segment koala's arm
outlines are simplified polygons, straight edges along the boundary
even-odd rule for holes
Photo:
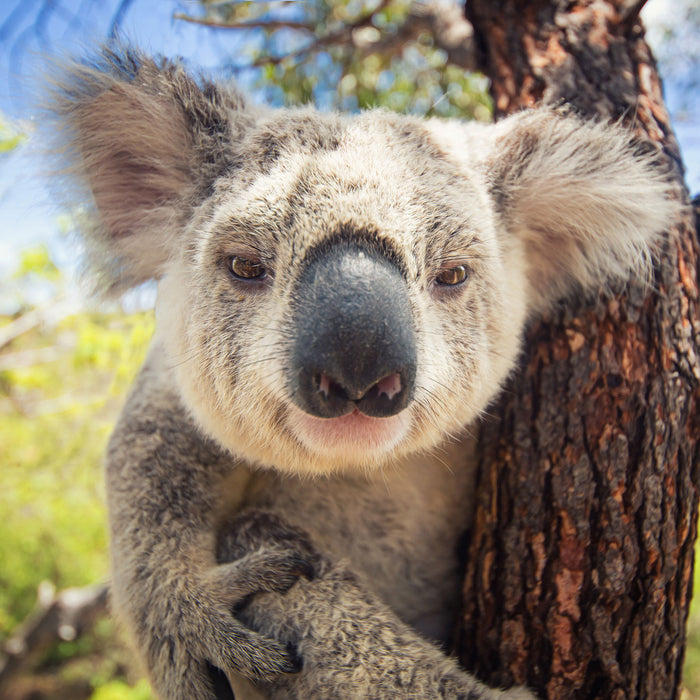
[[[455,661],[404,623],[382,602],[365,587],[344,563],[335,563],[309,550],[313,547],[304,533],[286,525],[274,516],[263,512],[252,511],[237,518],[237,528],[230,540],[248,539],[244,547],[234,547],[234,555],[239,557],[246,548],[261,550],[280,542],[306,552],[308,559],[315,562],[316,576],[313,580],[301,579],[284,594],[265,594],[253,597],[239,614],[246,624],[263,634],[295,647],[303,661],[303,671],[294,675],[279,676],[269,682],[257,683],[255,696],[279,700],[384,700],[388,698],[407,699],[535,700],[523,687],[504,691],[489,688],[461,669]]]
[[[169,700],[212,700],[216,697],[210,677],[209,664],[220,668],[228,675],[239,674],[256,679],[267,679],[280,673],[297,671],[299,663],[294,651],[249,629],[235,619],[231,611],[243,598],[259,591],[283,591],[310,567],[291,547],[267,552],[252,552],[229,564],[217,564],[215,557],[215,516],[221,479],[234,468],[232,460],[199,434],[157,366],[157,353],[153,353],[132,391],[109,446],[106,466],[113,558],[113,598],[115,610],[127,625],[158,695]]]

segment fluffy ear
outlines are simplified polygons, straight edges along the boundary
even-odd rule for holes
[[[157,62],[134,51],[105,49],[98,57],[63,68],[63,77],[55,82],[50,110],[62,168],[80,188],[88,190],[79,196],[89,204],[85,235],[89,263],[98,270],[107,293],[117,293],[151,278],[158,278],[189,215],[207,187],[226,166],[227,145],[236,141],[251,115],[239,94],[220,90],[210,83],[193,79],[182,67],[165,61]]]
[[[509,117],[492,128],[494,139],[485,162],[490,190],[506,236],[519,242],[524,255],[532,310],[540,310],[579,285],[588,288],[603,285],[612,279],[626,279],[632,270],[647,276],[650,269],[650,244],[656,235],[668,229],[680,207],[680,193],[674,190],[669,168],[653,144],[635,141],[630,133],[617,125],[583,121],[573,116],[545,110],[534,110]]]

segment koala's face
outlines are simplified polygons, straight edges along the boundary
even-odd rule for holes
[[[303,112],[273,116],[251,131],[240,146],[247,164],[216,182],[213,195],[202,206],[187,232],[188,245],[170,265],[160,286],[159,328],[187,402],[207,431],[237,454],[285,469],[317,472],[350,467],[370,467],[412,451],[433,446],[446,435],[459,432],[483,410],[514,362],[525,311],[523,267],[507,259],[495,231],[493,205],[477,172],[470,172],[437,146],[428,127],[416,120],[378,113],[346,119]]]
[[[514,363],[524,320],[574,288],[594,288],[645,264],[650,240],[666,227],[677,208],[653,149],[636,147],[627,132],[613,125],[593,124],[547,110],[526,112],[490,126],[410,119],[375,111],[353,117],[251,107],[237,91],[192,79],[180,66],[106,49],[103,56],[71,68],[56,96],[55,110],[68,167],[89,190],[86,201],[94,203],[94,226],[86,232],[88,246],[110,290],[122,290],[150,278],[159,279],[157,346],[185,401],[205,432],[240,457],[282,469],[308,473],[377,466],[463,430],[485,408]]]

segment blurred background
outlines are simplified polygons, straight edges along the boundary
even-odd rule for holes
[[[82,53],[107,40],[121,37],[151,53],[182,58],[189,67],[223,79],[234,78],[259,100],[278,105],[314,102],[323,109],[355,110],[376,105],[407,113],[492,119],[487,79],[467,71],[461,54],[437,41],[431,30],[441,18],[458,23],[462,7],[447,0],[159,0],[3,0],[0,9],[0,646],[13,654],[0,653],[0,697],[9,700],[82,700],[148,700],[151,692],[105,611],[104,585],[110,572],[100,463],[107,436],[152,335],[154,290],[147,285],[110,306],[89,301],[80,278],[80,245],[71,235],[75,211],[60,210],[52,203],[61,199],[46,180],[37,102],[53,61]],[[666,100],[683,153],[691,195],[700,191],[700,0],[649,0],[642,14],[665,82]],[[686,700],[700,698],[700,614],[692,609],[686,667]]]

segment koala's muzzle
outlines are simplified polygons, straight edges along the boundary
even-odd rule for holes
[[[384,417],[395,415],[406,407],[413,395],[417,363],[414,331],[406,284],[398,267],[380,252],[340,243],[313,256],[301,276],[296,289],[296,302],[293,318],[294,343],[291,351],[290,382],[293,402],[306,413],[323,418],[339,417],[357,409],[367,416]]]

